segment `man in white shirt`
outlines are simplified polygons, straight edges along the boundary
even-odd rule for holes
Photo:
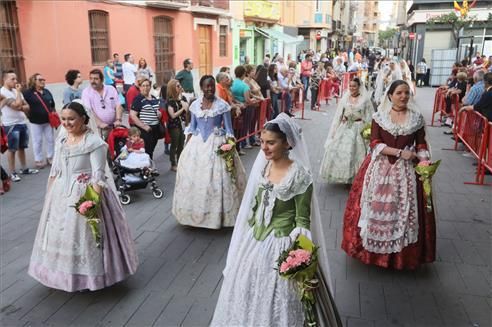
[[[25,150],[29,144],[29,137],[28,128],[26,122],[26,115],[29,111],[29,106],[22,96],[21,86],[17,81],[16,74],[12,71],[6,71],[3,75],[3,86],[0,90],[0,94],[6,99],[4,106],[0,108],[2,115],[2,123],[7,135],[8,148],[7,153],[8,166],[12,181],[17,182],[21,180],[15,169],[15,155],[17,152],[21,167],[20,174],[37,174],[39,170],[26,168],[26,161]]]
[[[124,92],[126,93],[129,88],[135,83],[137,68],[134,63],[134,59],[132,55],[133,54],[128,53],[124,55],[125,61],[122,66],[123,75],[124,87]]]

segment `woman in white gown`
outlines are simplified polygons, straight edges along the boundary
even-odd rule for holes
[[[401,79],[407,83],[410,88],[411,96],[415,96],[416,92],[415,91],[415,87],[414,83],[412,79],[412,75],[409,67],[405,60],[401,59],[399,63],[400,68],[402,77]]]
[[[82,104],[75,101],[66,105],[61,113],[62,129],[55,145],[55,154],[48,183],[44,206],[39,223],[28,271],[31,276],[46,286],[70,292],[85,290],[98,290],[123,280],[136,272],[138,261],[133,241],[125,215],[117,196],[112,176],[107,163],[107,145],[94,131],[96,127],[90,113],[85,110]],[[92,185],[95,190],[101,194],[100,221],[101,245],[98,247],[87,223],[86,218],[77,213],[73,207],[84,193],[88,185]],[[91,120],[93,127],[89,128]]]
[[[377,104],[380,104],[386,91],[389,87],[393,81],[402,79],[402,73],[399,65],[396,61],[392,60],[388,66],[384,66],[379,70],[378,75],[376,81],[376,86],[374,95],[374,99]]]
[[[323,233],[325,226],[320,218],[309,165],[309,160],[300,127],[287,114],[281,113],[277,118],[267,123],[261,135],[261,149],[253,166],[229,248],[222,287],[211,326],[243,327],[304,326],[304,313],[294,282],[281,278],[275,267],[279,256],[300,233],[310,238],[312,230],[314,242],[320,246],[319,259],[320,267],[320,286],[317,290],[317,315],[320,326],[341,326],[337,311],[329,291],[329,269],[327,261],[326,238]]]
[[[172,211],[179,223],[183,225],[213,229],[233,226],[238,212],[246,180],[245,171],[237,153],[234,153],[235,176],[233,177],[227,170],[225,159],[216,153],[219,147],[226,142],[228,138],[234,138],[231,117],[230,106],[223,100],[215,96],[215,79],[209,75],[204,75],[199,82],[204,94],[190,105],[191,121],[185,132],[188,139],[187,143],[180,156],[178,164]]]
[[[351,184],[354,177],[367,154],[368,144],[363,138],[361,133],[365,125],[372,121],[373,107],[364,86],[358,78],[356,78],[349,82],[349,92],[346,93],[338,105],[325,146],[325,151],[320,169],[320,176],[329,183]]]

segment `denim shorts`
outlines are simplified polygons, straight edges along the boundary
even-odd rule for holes
[[[20,149],[24,149],[28,148],[29,143],[29,139],[28,128],[26,124],[16,124],[9,126],[3,126],[7,135],[8,149],[13,152],[14,152]]]

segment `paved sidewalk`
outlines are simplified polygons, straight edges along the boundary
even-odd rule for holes
[[[44,169],[38,176],[27,176],[19,183],[14,184],[11,192],[0,198],[0,312],[1,326],[207,326],[212,316],[219,290],[231,229],[216,231],[203,230],[179,226],[170,212],[175,175],[169,171],[170,165],[160,145],[156,153],[157,167],[162,173],[157,182],[165,189],[166,199],[154,200],[149,190],[139,190],[133,194],[133,203],[124,207],[133,232],[141,263],[137,274],[126,281],[101,291],[69,293],[49,289],[34,281],[26,272],[43,201],[48,171]],[[364,265],[346,256],[340,248],[343,211],[349,191],[349,187],[328,185],[318,179],[317,190],[323,218],[330,220],[329,229],[324,232],[330,242],[329,258],[331,266],[335,299],[346,326],[491,326],[491,236],[492,232],[491,187],[463,185],[474,178],[473,160],[462,156],[460,152],[441,150],[452,146],[449,136],[443,135],[443,128],[428,128],[434,158],[443,160],[434,181],[438,215],[438,260],[412,273],[380,269]],[[335,108],[333,100],[331,105],[322,107],[322,112],[306,112],[307,120],[299,120],[307,140],[314,172],[317,177],[325,139]],[[435,89],[419,89],[417,100],[429,119]],[[249,171],[258,150],[248,150],[248,154],[241,158]]]

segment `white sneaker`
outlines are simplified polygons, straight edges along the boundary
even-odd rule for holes
[[[17,182],[21,181],[21,179],[18,175],[18,174],[14,172],[14,173],[11,174],[11,179],[13,182]]]

